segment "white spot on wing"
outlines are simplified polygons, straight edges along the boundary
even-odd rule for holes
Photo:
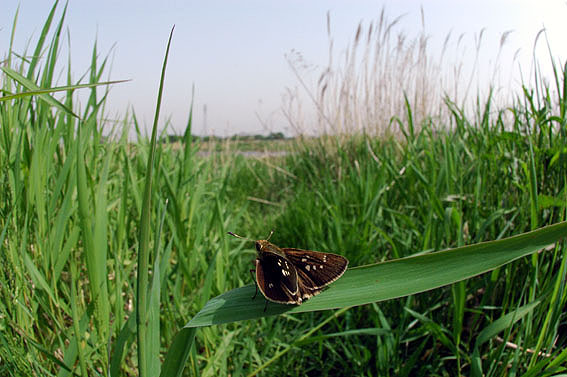
[[[310,265],[306,265],[305,268],[307,271],[310,271]]]
[[[303,262],[307,262],[307,259],[306,258],[302,258],[301,261]]]

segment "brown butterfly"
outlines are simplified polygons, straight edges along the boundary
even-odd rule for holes
[[[257,286],[266,299],[278,303],[299,305],[305,300],[321,292],[326,286],[340,278],[347,269],[348,261],[345,257],[336,254],[291,248],[281,248],[268,241],[273,233],[273,230],[267,239],[254,241],[230,232],[230,235],[255,242],[257,257],[255,261],[255,268]]]

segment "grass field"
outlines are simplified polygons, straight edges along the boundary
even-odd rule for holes
[[[411,101],[400,116],[399,134],[353,132],[292,139],[275,147],[265,143],[246,144],[245,150],[287,150],[287,155],[263,158],[242,156],[233,142],[204,147],[198,142],[177,144],[159,143],[151,166],[152,142],[140,134],[132,141],[125,126],[110,138],[103,136],[105,93],[100,87],[80,88],[70,78],[61,93],[39,90],[62,86],[53,78],[59,40],[57,32],[51,41],[40,38],[33,52],[6,55],[0,78],[3,95],[0,102],[0,259],[0,375],[29,376],[156,375],[178,332],[215,296],[253,283],[249,271],[256,254],[252,245],[227,236],[229,230],[259,240],[275,229],[271,241],[278,245],[339,253],[350,259],[349,268],[504,238],[565,221],[567,198],[567,71],[558,65],[554,85],[518,93],[512,108],[494,108],[490,99],[480,103],[476,115],[466,116],[460,107],[447,101],[447,119],[413,122]],[[256,298],[252,311],[262,318],[201,327],[193,332],[183,375],[344,375],[439,375],[534,376],[567,373],[567,246],[564,240],[476,277],[455,279],[452,285],[382,301],[368,293],[365,305],[343,305],[339,283],[312,305],[328,300],[334,309],[263,316],[263,297]],[[94,49],[88,83],[97,84],[105,67]],[[63,20],[47,20],[41,37],[62,26]],[[76,90],[91,91],[81,111],[76,104]],[[191,140],[191,123],[189,119],[184,140]],[[197,153],[202,148],[216,152],[203,156]],[[266,315],[280,310],[272,303]],[[142,339],[137,324],[146,324]],[[140,255],[147,256],[147,267],[140,263]],[[135,312],[139,301],[145,313]],[[154,181],[148,192],[148,176]]]

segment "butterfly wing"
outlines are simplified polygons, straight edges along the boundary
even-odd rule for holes
[[[336,254],[290,248],[282,248],[285,255],[293,264],[297,270],[298,282],[300,288],[304,288],[307,292],[311,291],[311,296],[320,292],[322,288],[337,280],[343,275],[346,270],[348,265],[348,261],[345,257]]]
[[[285,258],[274,253],[268,252],[262,252],[256,260],[256,280],[259,288],[262,293],[268,300],[279,303],[292,304],[299,304],[303,301],[299,294],[297,272],[293,265]]]

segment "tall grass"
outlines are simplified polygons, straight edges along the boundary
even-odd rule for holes
[[[427,33],[423,11],[421,17],[422,30],[416,35],[407,34],[402,25],[403,16],[390,19],[383,7],[380,16],[375,20],[367,23],[360,22],[352,39],[346,49],[335,46],[330,13],[327,14],[327,30],[329,42],[328,62],[325,67],[312,69],[300,53],[294,52],[287,56],[289,65],[298,79],[300,90],[288,92],[285,113],[293,129],[300,134],[344,134],[347,138],[354,133],[363,133],[375,136],[401,133],[400,124],[391,120],[399,118],[402,124],[421,127],[425,121],[433,119],[436,127],[450,127],[451,110],[444,104],[447,98],[469,112],[475,111],[474,100],[478,94],[482,99],[493,90],[499,95],[491,101],[503,107],[512,105],[509,77],[503,77],[507,67],[512,72],[517,54],[509,61],[502,61],[509,32],[502,33],[496,57],[490,56],[493,65],[484,64],[483,29],[475,36],[474,45],[470,46],[466,35],[462,34],[456,37],[449,32],[438,49]],[[314,108],[315,116],[309,117],[304,107]],[[407,111],[407,104],[411,104],[411,112]]]
[[[340,252],[349,258],[352,266],[498,238],[565,220],[567,161],[565,126],[565,68],[557,66],[555,89],[543,86],[517,94],[514,106],[507,110],[494,109],[490,98],[478,107],[478,116],[469,120],[460,106],[448,101],[445,105],[453,126],[421,121],[411,96],[394,95],[403,106],[398,115],[403,137],[373,137],[371,132],[346,134],[349,128],[338,128],[342,136],[299,140],[288,156],[266,159],[245,158],[231,150],[197,158],[198,145],[192,144],[190,111],[182,149],[164,143],[157,148],[151,195],[148,278],[159,277],[159,291],[148,291],[159,298],[159,339],[154,339],[163,357],[178,330],[212,297],[250,282],[249,270],[255,253],[224,236],[229,229],[253,237],[263,237],[274,227],[273,241],[279,245]],[[0,229],[0,375],[137,375],[139,371],[136,334],[135,301],[139,230],[150,143],[142,134],[129,141],[127,124],[138,122],[134,115],[123,118],[124,128],[103,137],[106,92],[92,86],[89,99],[79,112],[75,94],[79,83],[98,84],[106,66],[93,46],[92,62],[82,82],[66,67],[64,92],[37,91],[62,85],[54,80],[65,12],[55,23],[57,3],[48,17],[32,54],[7,52],[0,77],[3,96],[16,95],[0,101],[0,164],[1,174]],[[268,375],[342,374],[423,375],[485,374],[492,375],[564,373],[567,367],[566,306],[566,249],[564,241],[551,250],[453,286],[397,300],[334,312],[316,312],[274,317],[201,329],[189,354],[186,375],[240,375],[259,372]],[[503,120],[506,115],[514,119],[510,129]],[[360,125],[367,121],[364,114],[359,114]]]

